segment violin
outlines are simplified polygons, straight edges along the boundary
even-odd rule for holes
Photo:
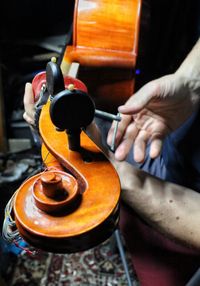
[[[42,98],[46,96],[47,102],[39,108],[38,125],[40,135],[42,139],[42,145],[41,152],[45,170],[25,181],[18,190],[14,198],[13,211],[17,228],[21,236],[30,244],[36,247],[50,252],[69,253],[86,250],[97,245],[107,239],[117,228],[119,219],[120,183],[119,178],[112,164],[104,153],[87,135],[85,131],[94,119],[96,107],[108,111],[114,111],[119,104],[123,103],[132,95],[134,88],[134,72],[136,63],[141,5],[141,0],[115,0],[111,1],[105,0],[79,0],[75,1],[73,36],[73,44],[67,47],[60,67],[52,62],[48,63],[46,71],[36,76],[33,81],[33,88],[36,95],[40,93],[45,84],[46,90]],[[69,76],[68,72],[72,63],[78,63],[80,67],[78,79]]]
[[[45,73],[37,75],[33,81],[34,93],[46,82],[49,95],[49,99],[42,109],[39,120],[39,130],[42,140],[42,157],[46,170],[26,180],[17,191],[14,201],[14,214],[16,225],[21,236],[31,245],[50,252],[67,253],[82,251],[95,246],[108,238],[117,227],[119,216],[120,182],[115,169],[101,150],[87,135],[83,130],[93,121],[95,106],[92,99],[86,94],[87,89],[83,83],[71,77],[60,77],[61,73],[58,66],[54,62],[49,62]]]

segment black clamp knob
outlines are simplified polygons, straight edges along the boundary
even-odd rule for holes
[[[75,90],[65,90],[59,93],[52,99],[50,107],[50,116],[53,123],[56,127],[62,130],[66,130],[68,135],[69,145],[70,150],[77,151],[80,147],[80,135],[81,129],[86,128],[92,121],[94,117],[95,111],[95,106],[93,100],[89,97],[87,93],[83,92],[84,91],[73,89]]]
[[[76,151],[80,149],[80,137],[81,129],[86,128],[92,121],[94,117],[95,113],[95,105],[91,97],[87,93],[77,89],[73,89],[71,90],[65,89],[63,76],[59,66],[53,62],[48,62],[46,71],[47,81],[47,88],[50,95],[51,102],[50,107],[50,116],[53,124],[56,126],[57,130],[66,130],[68,136],[69,148],[71,150]]]

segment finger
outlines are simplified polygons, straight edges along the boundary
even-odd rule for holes
[[[150,149],[149,154],[152,159],[154,159],[160,155],[162,149],[164,137],[163,135],[162,137],[160,133],[157,134],[154,134],[153,138],[151,140]]]
[[[30,116],[25,112],[24,111],[23,117],[26,122],[31,125],[35,125],[34,118]]]
[[[35,108],[34,96],[32,88],[32,84],[30,83],[26,83],[25,87],[24,100],[24,106],[25,112],[23,116],[26,121],[30,124],[34,124]]]
[[[25,87],[24,98],[24,105],[27,106],[25,105],[30,105],[35,103],[34,96],[33,92],[32,85],[31,83],[26,83]]]
[[[123,139],[117,148],[115,152],[115,159],[119,161],[120,161],[124,160],[127,156],[132,146],[134,141],[137,136],[139,131],[136,126],[134,122],[132,122],[128,127],[125,134],[124,135]]]
[[[125,105],[119,106],[118,111],[123,114],[132,114],[136,113],[140,111],[149,104],[150,101],[159,94],[159,86],[157,83],[157,81],[152,81],[150,82],[142,87],[142,88],[129,98]]]
[[[146,131],[142,130],[140,130],[137,137],[136,138],[134,144],[134,152],[133,157],[134,155],[134,160],[139,163],[141,163],[143,162],[145,158],[146,150],[147,143],[149,139],[149,135]]]
[[[133,118],[129,115],[121,115],[121,121],[119,122],[117,132],[115,141],[115,145],[117,146],[121,140],[125,132],[125,131],[132,119]],[[115,122],[113,122],[110,129],[108,133],[107,139],[107,143],[110,147],[111,146],[114,132],[115,126]]]

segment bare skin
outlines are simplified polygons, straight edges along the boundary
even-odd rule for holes
[[[114,160],[112,162],[116,169],[119,175],[121,184],[123,201],[136,211],[147,223],[169,238],[181,244],[193,249],[200,251],[200,214],[199,210],[200,200],[200,194],[195,191],[185,187],[164,181],[158,179],[142,171],[135,168],[126,162],[121,162]]]
[[[35,113],[35,100],[33,92],[32,85],[31,83],[26,83],[25,87],[24,98],[24,106],[25,110],[23,116],[23,117],[27,123],[31,125],[35,125],[34,119]]]
[[[150,155],[151,158],[156,158],[160,153],[162,147],[163,141],[167,134],[178,128],[192,113],[195,109],[199,107],[200,95],[200,66],[198,60],[200,57],[200,39],[196,45],[178,70],[173,74],[167,75],[148,83],[132,96],[130,98],[124,105],[119,107],[119,111],[122,115],[122,119],[119,124],[116,142],[117,148],[115,152],[115,159],[121,161],[125,159],[133,143],[134,143],[134,152],[133,156],[136,162],[142,162],[144,159],[146,146],[148,141],[151,140]],[[110,146],[111,145],[114,126],[112,126],[108,135],[107,141]]]

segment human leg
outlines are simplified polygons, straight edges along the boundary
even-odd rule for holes
[[[141,286],[184,286],[189,280],[198,268],[200,264],[200,256],[195,251],[183,246],[182,246],[167,238],[152,228],[139,218],[135,212],[123,203],[121,206],[120,221],[120,229],[125,240],[126,245],[131,256],[133,266],[138,277]]]

